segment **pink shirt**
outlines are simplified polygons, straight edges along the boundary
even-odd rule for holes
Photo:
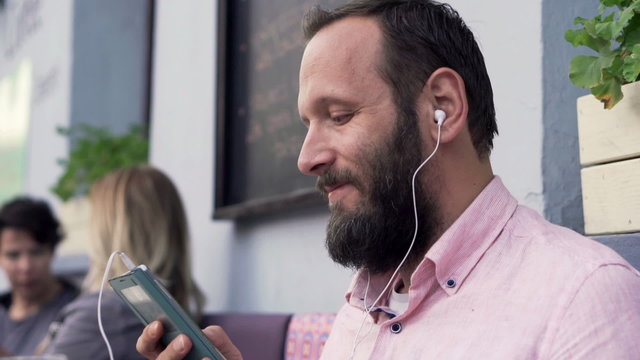
[[[551,224],[533,211],[518,204],[496,176],[460,217],[442,236],[428,252],[413,274],[409,291],[409,304],[406,312],[394,317],[384,305],[370,315],[363,315],[362,306],[367,280],[366,272],[357,272],[346,296],[346,303],[339,312],[321,358],[326,360],[349,359],[356,333],[365,316],[354,359],[640,359],[640,273],[609,248],[565,228]],[[371,304],[386,284],[388,277],[372,277],[366,304]]]

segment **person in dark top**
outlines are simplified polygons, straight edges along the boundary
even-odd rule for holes
[[[62,238],[59,222],[57,221],[46,202],[25,197],[21,197],[4,204],[0,210],[0,267],[4,270],[11,287],[9,292],[0,295],[0,355],[16,354],[21,355],[30,355],[35,353],[38,346],[47,333],[50,324],[56,317],[59,311],[76,297],[79,291],[74,285],[53,275],[51,271],[51,264],[56,247]]]

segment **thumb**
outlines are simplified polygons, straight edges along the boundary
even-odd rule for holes
[[[232,342],[224,330],[219,326],[209,326],[203,330],[205,335],[224,357],[228,360],[242,360],[242,356],[240,352],[237,348]]]

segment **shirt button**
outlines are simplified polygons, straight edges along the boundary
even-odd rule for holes
[[[450,279],[447,280],[446,285],[449,288],[454,288],[456,286],[456,282],[455,280],[450,278]]]
[[[402,324],[398,322],[396,322],[391,325],[390,329],[392,333],[397,334],[401,332],[402,330]]]

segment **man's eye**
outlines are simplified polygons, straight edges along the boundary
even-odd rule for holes
[[[332,119],[333,122],[340,125],[343,124],[347,123],[353,116],[353,114],[345,114],[341,115],[333,116]]]
[[[13,260],[17,260],[20,256],[20,254],[19,252],[15,252],[9,251],[11,252],[6,252],[4,255],[6,258],[13,261]]]

